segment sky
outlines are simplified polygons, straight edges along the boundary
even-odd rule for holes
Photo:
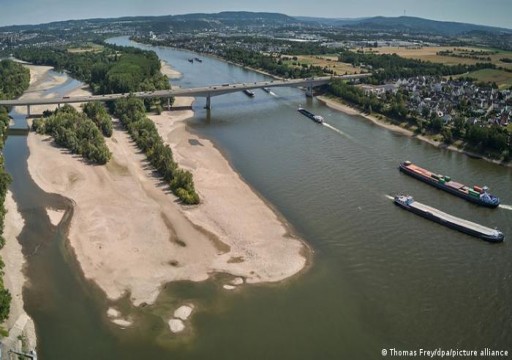
[[[380,16],[414,16],[437,20],[463,22],[501,27],[512,28],[512,0],[315,0],[160,0],[0,0],[0,26],[44,23],[61,20],[146,15],[172,15],[199,12],[213,13],[223,11],[254,11],[277,12],[293,16],[305,16],[345,18]]]

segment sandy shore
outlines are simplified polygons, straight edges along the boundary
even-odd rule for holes
[[[178,71],[172,68],[166,61],[162,60],[160,61],[161,65],[161,69],[160,71],[170,79],[176,79],[181,78],[182,74]]]
[[[57,95],[49,91],[56,86],[64,84],[68,78],[65,74],[48,74],[53,68],[49,66],[43,66],[26,64],[25,66],[30,70],[30,76],[31,76],[29,89],[20,97],[20,99],[41,98],[52,98]],[[57,108],[57,105],[38,105],[36,106],[31,106],[30,110],[31,114],[42,114],[46,109],[53,111]],[[85,87],[75,89],[67,94],[69,96],[82,96],[89,95],[88,86],[83,86]],[[15,108],[18,113],[26,115],[27,113],[27,106],[20,106]],[[73,107],[79,108],[82,104],[72,104]]]
[[[6,197],[5,206],[7,210],[5,221],[4,237],[7,241],[0,253],[5,264],[4,273],[4,283],[6,288],[10,291],[12,298],[10,314],[5,326],[9,331],[9,337],[2,339],[3,350],[12,349],[20,349],[18,337],[21,335],[26,338],[30,349],[34,349],[36,345],[36,335],[33,321],[26,313],[23,308],[23,302],[22,291],[25,281],[25,277],[23,271],[25,261],[22,250],[17,238],[21,232],[24,226],[24,221],[10,192],[8,192]]]
[[[287,228],[271,209],[244,183],[209,141],[200,139],[186,131],[184,120],[192,115],[192,111],[170,112],[157,118],[158,123],[166,122],[167,127],[158,126],[167,136],[172,133],[177,161],[183,166],[191,169],[196,177],[196,187],[204,203],[195,207],[182,207],[176,198],[154,173],[145,158],[130,139],[128,134],[117,126],[107,144],[114,156],[107,166],[87,166],[81,159],[53,146],[48,138],[30,132],[28,139],[30,154],[28,161],[29,172],[36,183],[47,192],[58,193],[74,200],[75,210],[69,233],[70,243],[86,277],[96,282],[110,299],[116,299],[129,292],[134,305],[154,302],[162,285],[171,281],[183,280],[200,281],[208,279],[214,272],[224,272],[245,278],[246,282],[279,281],[299,272],[306,264],[306,248],[302,242],[287,235]],[[187,145],[192,138],[204,146]]]
[[[212,271],[225,272],[245,278],[247,283],[274,281],[282,280],[300,271],[307,263],[304,255],[308,252],[302,242],[290,236],[286,226],[271,209],[240,177],[231,167],[228,162],[209,140],[201,138],[187,130],[185,120],[192,115],[192,111],[183,111],[149,116],[155,123],[162,138],[172,148],[175,159],[181,167],[192,172],[197,190],[201,198],[201,206],[185,208],[181,209],[191,221],[217,236],[220,241],[229,247],[230,251],[217,257],[214,262]],[[186,106],[192,104],[193,98],[176,98],[176,106]]]
[[[318,96],[317,99],[326,105],[331,108],[345,113],[349,115],[360,116],[379,126],[398,133],[409,136],[413,136],[415,134],[409,130],[393,124],[387,123],[379,119],[375,116],[367,113],[362,112],[359,110],[337,101],[324,96]]]

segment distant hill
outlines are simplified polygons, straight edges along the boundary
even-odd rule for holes
[[[119,31],[147,31],[152,30],[157,32],[202,30],[207,29],[221,30],[226,27],[273,27],[301,25],[335,27],[359,30],[380,31],[419,34],[429,34],[449,36],[455,36],[474,33],[492,35],[496,34],[503,35],[512,35],[512,30],[495,27],[454,22],[437,21],[415,17],[385,17],[355,18],[351,19],[343,18],[293,17],[284,14],[264,12],[227,11],[218,13],[196,13],[181,15],[147,16],[100,19],[70,20],[37,25],[19,25],[0,28],[0,31],[36,31],[37,29],[57,31],[62,30],[103,27],[115,26]]]
[[[217,29],[227,26],[279,26],[301,24],[300,20],[283,14],[275,13],[259,12],[227,11],[223,12],[210,14],[204,13],[196,13],[181,15],[147,16],[126,17],[116,18],[101,18],[78,20],[69,20],[36,25],[17,25],[4,27],[0,28],[0,31],[17,31],[22,30],[45,29],[73,28],[80,27],[84,25],[99,25],[124,24],[127,26],[143,26],[154,25],[156,30],[160,30],[162,27],[173,28],[177,30],[200,29],[202,28]]]
[[[362,29],[387,31],[398,32],[423,33],[444,35],[451,36],[475,32],[505,33],[512,34],[512,30],[503,28],[479,25],[455,22],[439,21],[415,17],[404,16],[398,17],[384,17],[380,16],[376,17],[357,19],[340,19],[299,17],[298,20],[318,23],[331,26]]]

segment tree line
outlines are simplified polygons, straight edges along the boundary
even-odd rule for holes
[[[115,100],[113,108],[114,115],[119,118],[137,145],[146,155],[148,160],[152,165],[169,185],[174,194],[185,204],[199,204],[199,197],[195,190],[192,175],[189,171],[179,169],[177,163],[174,161],[172,151],[168,145],[165,145],[156,128],[155,124],[145,116],[145,107],[142,100],[129,96],[131,97]]]
[[[80,155],[93,163],[100,164],[106,164],[111,157],[111,154],[99,129],[95,122],[89,117],[87,113],[80,113],[74,108],[69,105],[66,105],[52,112],[46,111],[43,118],[34,120],[32,127],[38,134],[44,134],[52,136],[57,145],[67,148],[71,153]],[[112,127],[110,116],[107,121],[111,123],[105,127],[110,128],[110,135]]]
[[[30,80],[30,71],[20,64],[9,60],[4,60],[0,62],[0,99],[12,99],[21,96],[28,87]],[[0,249],[5,245],[5,238],[3,237],[5,216],[6,212],[5,205],[5,200],[8,188],[12,180],[5,168],[4,163],[3,153],[0,153]],[[12,297],[8,289],[4,288],[3,275],[4,262],[0,257],[0,323],[2,323],[8,318],[10,311],[10,306]],[[7,132],[10,121],[7,108],[0,106],[0,151],[2,151],[7,137]],[[5,336],[7,333],[6,329],[0,328],[0,335]]]
[[[279,57],[263,54],[259,52],[247,50],[239,48],[229,48],[224,51],[223,56],[226,60],[245,66],[263,70],[278,76],[288,78],[303,78],[315,76],[324,76],[325,70],[321,67],[317,66],[297,67],[293,67],[283,63]]]
[[[479,63],[472,65],[463,64],[447,66],[443,64],[420,60],[403,58],[395,54],[378,54],[355,52],[344,50],[338,56],[338,61],[348,63],[357,66],[364,65],[372,67],[373,77],[364,79],[366,82],[374,84],[381,84],[387,80],[420,76],[449,76],[461,74],[482,69],[493,69],[497,67],[491,63]]]

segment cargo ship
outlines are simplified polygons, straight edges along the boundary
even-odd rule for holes
[[[194,60],[200,63],[202,63],[202,60],[200,58],[196,57],[195,56]]]
[[[477,186],[469,187],[463,184],[453,181],[449,176],[445,176],[433,173],[414,164],[409,161],[400,162],[399,170],[417,179],[471,202],[483,206],[493,208],[499,207],[500,199],[492,194],[488,193],[488,187],[484,186],[483,187]]]
[[[504,234],[498,230],[483,226],[479,224],[450,215],[439,210],[413,200],[413,196],[403,195],[396,195],[394,198],[394,203],[404,209],[423,217],[443,225],[475,237],[491,242],[502,242],[504,238]]]
[[[298,111],[304,115],[317,123],[321,124],[324,120],[322,116],[314,114],[299,106]]]
[[[247,89],[245,90],[244,91],[244,92],[247,96],[252,97],[256,96],[255,95],[253,91]]]
[[[193,58],[189,58],[188,60],[191,64],[192,62],[193,64],[194,60]]]

